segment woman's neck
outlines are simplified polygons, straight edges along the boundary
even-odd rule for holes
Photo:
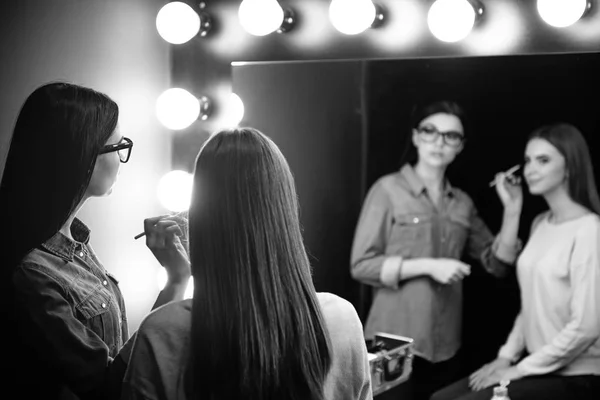
[[[419,162],[414,167],[415,172],[419,177],[427,188],[430,189],[441,190],[445,176],[446,167],[435,167]]]
[[[587,213],[587,209],[574,201],[572,199],[568,194],[565,188],[560,187],[553,191],[544,195],[544,197],[548,205],[551,212],[551,222],[556,223],[561,223],[581,216]]]
[[[59,232],[68,238],[74,241],[76,240],[72,237],[71,230],[71,225],[77,214],[87,199],[87,197],[84,197],[79,204],[71,214],[65,223],[61,228]]]
[[[73,213],[68,219],[62,227],[59,232],[65,236],[66,237],[72,240],[76,240],[72,237],[71,230],[71,225],[75,217],[75,213]]]

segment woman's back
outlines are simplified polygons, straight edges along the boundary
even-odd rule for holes
[[[168,304],[152,312],[143,322],[138,332],[124,382],[123,398],[128,400],[141,399],[161,400],[186,399],[184,380],[190,351],[191,313],[192,299]],[[318,293],[317,296],[331,341],[332,363],[324,384],[324,397],[329,400],[359,400],[372,399],[369,363],[361,323],[354,308],[348,301],[329,293]]]

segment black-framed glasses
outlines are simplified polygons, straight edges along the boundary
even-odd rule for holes
[[[452,131],[440,132],[436,127],[427,125],[425,126],[420,126],[417,130],[423,140],[427,142],[435,142],[438,138],[441,135],[445,144],[452,147],[458,147],[463,143],[464,139],[464,135],[457,131]]]
[[[99,154],[103,154],[116,151],[118,153],[121,163],[125,163],[129,160],[133,144],[132,140],[126,137],[123,137],[122,140],[118,143],[104,146],[100,151]]]

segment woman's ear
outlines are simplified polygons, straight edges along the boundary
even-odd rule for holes
[[[412,131],[412,142],[415,148],[418,148],[419,142],[418,132],[417,130],[413,128]]]

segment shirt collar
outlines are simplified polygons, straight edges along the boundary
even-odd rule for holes
[[[89,243],[90,234],[90,230],[82,221],[77,218],[74,218],[70,228],[73,240],[67,237],[60,232],[58,232],[41,245],[50,252],[62,258],[67,261],[72,261],[76,250],[83,245]]]
[[[399,172],[402,177],[404,178],[413,194],[417,196],[426,191],[426,187],[414,170],[413,166],[407,163],[408,164],[403,165]],[[444,181],[444,193],[446,196],[453,197],[455,196],[455,191],[453,187],[450,183],[447,177]]]

